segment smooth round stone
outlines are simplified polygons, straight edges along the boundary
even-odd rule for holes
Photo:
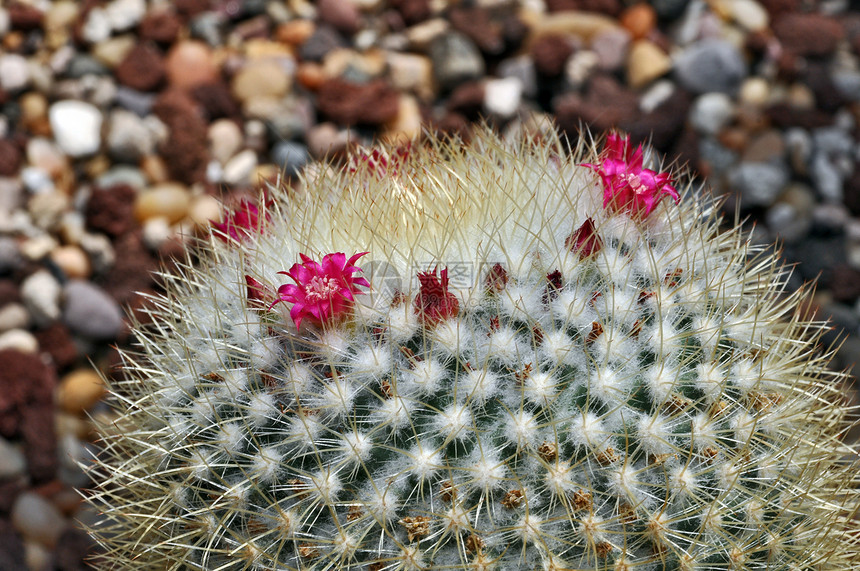
[[[172,233],[169,222],[166,218],[158,216],[150,218],[143,223],[142,228],[142,235],[144,243],[151,251],[156,251],[171,237]]]
[[[732,99],[726,94],[714,92],[701,95],[694,102],[690,112],[690,120],[693,126],[698,132],[709,135],[716,135],[721,129],[727,125],[734,115],[735,110]]]
[[[26,330],[20,329],[12,329],[0,334],[0,350],[7,349],[12,349],[27,353],[33,354],[37,353],[39,349],[39,345],[38,341],[33,334]]]
[[[19,447],[13,445],[0,436],[0,480],[14,479],[24,474],[26,470],[26,461],[24,456]]]
[[[194,198],[190,207],[188,216],[191,221],[198,226],[203,227],[208,226],[212,220],[220,220],[222,215],[222,209],[220,201],[213,196],[204,194]]]
[[[648,40],[636,40],[632,45],[628,54],[627,67],[627,77],[629,85],[635,89],[640,89],[670,71],[672,67],[671,58],[655,44]]]
[[[84,40],[92,44],[96,44],[107,40],[110,36],[112,31],[111,24],[106,12],[103,8],[96,6],[89,11],[85,22],[81,29],[81,34]]]
[[[670,98],[675,92],[677,88],[675,83],[667,79],[663,79],[655,82],[651,85],[640,95],[639,104],[640,111],[644,113],[651,113]]]
[[[620,17],[620,23],[632,36],[635,41],[646,37],[655,27],[657,18],[653,7],[646,3],[637,3],[624,10]]]
[[[598,66],[602,69],[610,71],[616,70],[622,66],[626,60],[631,42],[631,34],[626,30],[622,28],[611,28],[595,35],[592,40],[590,49],[598,55]]]
[[[187,215],[190,199],[187,188],[179,183],[164,183],[149,188],[139,193],[135,205],[135,213],[138,220],[143,221],[153,217],[165,217],[172,223],[177,222]]]
[[[24,541],[25,558],[28,568],[32,570],[41,570],[50,568],[52,560],[52,552],[44,546],[33,541]]]
[[[54,176],[64,171],[68,166],[68,159],[56,145],[48,139],[41,137],[33,137],[27,142],[26,155],[28,162],[33,166],[43,170]]]
[[[770,23],[769,15],[766,9],[759,3],[754,0],[724,0],[724,4],[734,21],[743,28],[750,31],[759,31],[766,30]]]
[[[544,14],[534,25],[533,36],[538,37],[549,35],[564,35],[568,34],[576,36],[588,42],[598,34],[620,26],[616,20],[608,16],[594,12],[576,11],[571,10]]]
[[[751,77],[744,80],[740,87],[738,97],[741,103],[754,106],[761,106],[767,104],[771,93],[769,82],[763,78],[759,77]]]
[[[74,332],[89,338],[99,340],[110,340],[115,338],[123,328],[123,313],[116,301],[103,290],[92,283],[87,281],[74,279],[67,282],[63,290],[64,304],[62,316],[65,324]]]
[[[73,0],[59,0],[51,3],[44,15],[44,25],[46,30],[63,28],[72,26],[79,15],[80,7],[79,3]]]
[[[99,109],[89,103],[73,100],[66,100],[53,103],[48,114],[56,142],[65,153],[73,157],[81,157],[95,153],[99,149],[101,142],[101,135],[102,115]]]
[[[147,7],[146,0],[112,0],[105,8],[107,18],[113,30],[118,31],[122,31],[127,30],[137,25],[142,19],[146,13]]]
[[[30,315],[25,306],[17,302],[13,302],[0,306],[0,333],[14,329],[25,329],[29,328],[31,322]]]
[[[59,303],[62,289],[58,281],[53,277],[49,271],[43,269],[32,274],[23,280],[20,288],[23,303],[28,309],[37,325],[44,326],[59,318],[61,313]]]
[[[96,59],[107,67],[113,69],[117,67],[136,44],[138,40],[132,35],[124,35],[111,38],[103,42],[98,43],[92,48],[91,53]]]
[[[85,252],[79,246],[73,245],[65,245],[57,248],[52,251],[50,255],[51,260],[62,270],[67,277],[72,278],[85,279],[89,277],[91,273],[91,267],[89,259]]]
[[[407,94],[403,94],[399,99],[397,112],[393,119],[386,123],[384,133],[384,139],[391,142],[402,143],[418,138],[421,134],[422,130],[422,118],[419,104],[416,98]]]
[[[169,52],[165,59],[165,71],[170,85],[183,89],[188,89],[201,84],[214,82],[219,76],[219,70],[214,60],[211,48],[206,43],[190,40],[178,42]]]
[[[414,93],[420,98],[429,99],[434,96],[435,90],[433,83],[433,66],[430,59],[421,55],[392,52],[387,52],[386,56],[389,78],[393,87],[402,91],[410,91]]]
[[[98,373],[91,369],[79,369],[68,374],[61,379],[57,391],[57,403],[67,412],[74,414],[79,414],[88,410],[100,401],[106,390],[104,382]]]
[[[518,109],[522,100],[523,88],[522,84],[519,79],[513,78],[505,78],[503,79],[494,79],[490,80],[485,83],[484,97],[484,108],[488,113],[505,118],[511,117]]]
[[[46,547],[51,548],[56,544],[57,540],[67,526],[67,522],[58,509],[46,499],[34,492],[26,491],[17,496],[12,506],[11,517],[13,526],[21,535]]]
[[[251,61],[235,75],[232,82],[232,93],[240,101],[244,102],[255,97],[267,97],[279,98],[285,95],[290,88],[291,81],[284,67],[275,61],[269,60]]]
[[[745,207],[758,206],[770,206],[779,195],[789,180],[789,175],[786,166],[779,164],[743,162],[729,173],[729,181],[740,193]]]
[[[280,141],[275,144],[271,153],[271,157],[274,162],[279,165],[287,176],[295,176],[306,165],[310,158],[307,146],[298,142],[290,141]]]
[[[233,185],[247,184],[251,182],[251,175],[258,163],[256,152],[250,149],[246,149],[233,157],[225,164],[222,179],[225,183]]]
[[[143,120],[133,112],[121,109],[116,109],[111,113],[106,141],[107,153],[118,161],[137,164],[142,156],[154,153],[155,149],[155,142],[152,134]]]
[[[17,91],[24,88],[29,84],[31,77],[29,65],[26,58],[18,54],[5,54],[0,56],[0,86],[9,91]]]
[[[241,128],[234,121],[227,119],[218,119],[209,126],[208,135],[211,157],[223,165],[241,149],[243,142],[243,134]]]
[[[140,190],[146,186],[146,178],[143,173],[139,168],[129,165],[117,164],[98,176],[95,180],[96,186],[104,188],[115,186],[119,184],[126,184]]]
[[[37,125],[47,118],[48,104],[48,100],[43,94],[36,92],[29,92],[24,94],[18,99],[21,112],[21,121],[28,125]]]
[[[497,75],[502,78],[514,78],[520,81],[523,89],[523,95],[528,98],[533,98],[537,96],[537,74],[533,59],[529,55],[524,55],[502,60],[498,65],[496,71]],[[416,91],[416,94],[422,97],[422,94]],[[432,81],[432,73],[430,78]]]

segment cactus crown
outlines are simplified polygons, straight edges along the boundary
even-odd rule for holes
[[[850,517],[857,506],[856,467],[840,437],[848,427],[837,381],[817,343],[824,325],[801,320],[793,310],[802,294],[784,295],[786,271],[772,254],[752,248],[738,227],[720,234],[715,205],[686,188],[678,205],[668,175],[649,170],[616,201],[605,193],[619,182],[597,166],[601,155],[584,139],[568,155],[552,133],[513,145],[483,131],[468,145],[435,140],[396,154],[396,167],[380,173],[373,162],[358,160],[343,170],[323,165],[308,173],[299,195],[275,191],[256,217],[256,228],[201,244],[202,262],[166,276],[168,293],[152,300],[152,323],[137,328],[141,352],[125,355],[127,379],[113,385],[117,422],[102,427],[105,452],[90,468],[100,486],[91,496],[106,518],[92,532],[108,550],[103,566],[120,569],[591,570],[843,569],[859,563]],[[644,210],[630,209],[645,179],[660,183]]]

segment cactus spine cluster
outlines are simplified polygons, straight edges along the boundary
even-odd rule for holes
[[[152,300],[152,322],[137,328],[141,352],[125,354],[127,378],[112,386],[117,422],[102,427],[104,451],[90,469],[99,486],[90,496],[105,518],[92,532],[107,550],[101,564],[105,569],[292,570],[782,570],[858,568],[857,481],[853,450],[840,440],[849,425],[837,375],[826,371],[828,354],[818,346],[823,325],[802,320],[794,310],[802,294],[785,294],[786,271],[771,253],[752,248],[738,227],[720,234],[715,204],[686,188],[679,203],[659,199],[638,212],[631,201],[619,205],[597,173],[600,149],[583,139],[569,153],[552,133],[513,144],[483,131],[468,145],[434,140],[343,168],[321,165],[308,172],[300,193],[273,191],[245,227],[200,244],[201,261],[167,277],[168,294]],[[338,304],[314,314],[313,301],[337,293]],[[643,188],[636,177],[631,198]]]

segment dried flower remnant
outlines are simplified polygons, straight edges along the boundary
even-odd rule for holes
[[[369,252],[358,253],[347,259],[344,253],[338,252],[324,255],[320,264],[304,254],[299,254],[303,262],[294,264],[290,270],[278,273],[287,275],[294,280],[296,284],[284,284],[278,288],[278,298],[272,305],[282,302],[293,303],[290,314],[298,329],[305,317],[317,325],[321,325],[338,321],[350,312],[355,295],[363,293],[357,286],[370,287],[369,281],[362,277],[352,275],[363,270],[354,263]]]
[[[650,169],[643,168],[643,150],[640,144],[633,150],[627,138],[612,132],[607,138],[601,164],[582,163],[600,176],[604,190],[603,206],[626,211],[643,218],[647,217],[665,196],[671,196],[676,203],[680,200],[679,194],[672,184],[673,180],[668,173],[658,173]]]
[[[569,250],[578,254],[581,260],[592,256],[601,250],[603,246],[601,238],[597,233],[592,218],[587,218],[580,227],[575,230],[565,241],[565,247]]]
[[[267,210],[261,212],[259,207],[251,202],[243,199],[235,210],[227,214],[223,222],[211,222],[215,235],[225,241],[233,240],[239,243],[255,234],[261,232],[269,221],[269,216]]]
[[[419,292],[414,301],[414,308],[420,319],[428,326],[455,317],[459,311],[459,301],[455,295],[448,290],[449,282],[447,267],[437,276],[437,268],[430,272],[421,272],[417,275],[420,286]]]
[[[375,174],[380,179],[386,176],[397,176],[401,170],[412,150],[412,143],[408,142],[400,146],[389,152],[376,148],[369,150],[361,148],[351,157],[347,168],[350,173],[357,173],[364,163],[370,172]]]

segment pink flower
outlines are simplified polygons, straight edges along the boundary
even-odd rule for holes
[[[243,199],[235,210],[227,214],[223,222],[211,222],[217,236],[226,242],[231,239],[239,242],[262,230],[269,218],[267,211],[262,219],[260,211],[256,205],[247,200]]]
[[[352,276],[363,269],[353,264],[368,252],[358,253],[347,259],[343,252],[324,255],[320,264],[301,253],[302,264],[294,264],[289,271],[278,272],[292,278],[297,283],[281,285],[278,289],[278,298],[271,307],[280,302],[288,302],[293,304],[289,314],[298,328],[305,317],[318,325],[335,322],[347,315],[351,310],[355,295],[364,293],[357,286],[371,287],[365,278]]]
[[[629,144],[629,139],[613,133],[608,136],[603,155],[602,164],[596,165],[587,163],[582,165],[593,169],[601,178],[604,189],[604,199],[603,204],[605,208],[610,206],[617,210],[624,209],[643,218],[648,216],[666,195],[671,196],[677,204],[679,196],[672,183],[670,175],[643,168],[643,154],[641,144],[634,149]]]
[[[459,311],[459,301],[455,295],[448,291],[449,282],[447,268],[441,271],[440,276],[436,275],[437,270],[418,273],[419,287],[419,292],[414,301],[414,308],[420,319],[425,325],[434,325],[442,321],[455,317]]]

